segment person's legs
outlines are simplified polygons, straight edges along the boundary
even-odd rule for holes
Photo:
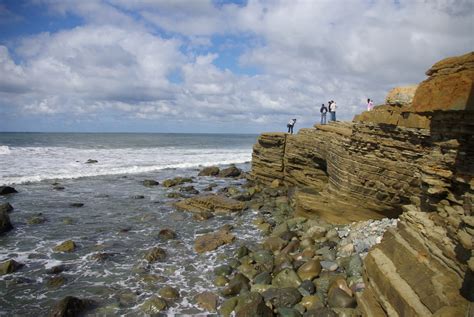
[[[334,112],[334,120],[332,121],[336,121],[336,112]]]
[[[321,114],[320,124],[323,124],[323,120],[324,116],[325,115]]]
[[[290,128],[291,134],[293,134],[293,125],[291,125]]]
[[[326,121],[326,115],[328,114],[324,113],[323,116],[323,124],[324,124],[328,123]]]
[[[291,127],[289,124],[287,125],[288,131],[287,133],[290,133]]]

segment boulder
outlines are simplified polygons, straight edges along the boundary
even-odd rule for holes
[[[311,309],[309,310],[303,314],[303,317],[339,317],[337,316],[339,315],[329,308],[325,307],[319,307],[321,308]]]
[[[241,273],[237,273],[229,282],[227,286],[222,289],[222,295],[226,296],[230,296],[237,295],[242,291],[247,291],[250,289],[249,284],[250,280],[242,274]]]
[[[197,305],[201,308],[205,310],[210,312],[214,312],[216,311],[219,298],[217,295],[209,291],[205,291],[195,296],[194,299]]]
[[[41,224],[47,221],[47,220],[42,213],[38,213],[31,216],[27,219],[27,224],[32,225]]]
[[[69,205],[70,207],[79,208],[84,206],[84,203],[74,202],[75,203],[70,203]]]
[[[235,166],[233,165],[229,167],[221,170],[218,175],[220,177],[237,177],[241,175],[242,171]]]
[[[75,249],[76,248],[76,244],[72,240],[68,240],[61,243],[52,249],[56,252],[73,252]]]
[[[170,240],[175,239],[177,235],[176,234],[172,229],[166,228],[161,230],[160,230],[158,234],[158,237],[163,240]]]
[[[58,288],[65,284],[67,280],[66,279],[65,277],[61,276],[53,276],[47,280],[47,286],[51,288]]]
[[[393,88],[388,94],[386,98],[385,102],[387,105],[396,106],[411,106],[411,104],[415,95],[415,93],[418,87],[418,85],[412,85],[408,86],[405,86]]]
[[[246,208],[245,203],[220,195],[203,195],[189,198],[176,203],[175,202],[175,206],[179,209],[193,212],[197,212],[208,211],[218,213],[225,213],[241,211]]]
[[[180,177],[176,177],[176,178],[164,180],[162,184],[165,187],[172,187],[186,183],[188,183],[193,181],[192,178]]]
[[[89,159],[84,163],[87,164],[93,164],[98,163],[98,160],[93,159]]]
[[[302,297],[300,293],[296,288],[292,287],[286,288],[271,288],[266,291],[262,294],[266,302],[271,302],[273,306],[278,307],[276,308],[283,307],[291,307],[300,302]]]
[[[186,186],[179,188],[179,191],[182,192],[187,193],[185,194],[195,195],[199,194],[199,192],[198,190],[193,187],[195,186]]]
[[[310,260],[308,261],[298,268],[297,273],[301,280],[311,280],[318,276],[320,273],[322,268],[319,260]]]
[[[84,312],[93,308],[96,306],[96,302],[92,300],[88,299],[82,299],[75,297],[71,296],[67,296],[62,299],[54,305],[51,312],[49,316],[52,317],[63,317],[80,316],[84,314]]]
[[[454,57],[450,57],[440,61],[433,65],[425,74],[430,77],[422,82],[419,86],[414,97],[412,107],[415,112],[422,112],[438,110],[444,111],[449,110],[474,110],[473,85],[474,87],[474,51],[463,55]]]
[[[159,247],[154,247],[147,251],[144,258],[149,262],[152,263],[157,261],[161,261],[165,260],[167,255],[165,250]]]
[[[13,229],[8,213],[6,210],[0,210],[0,235],[5,233]]]
[[[230,229],[226,228],[222,228],[214,233],[205,234],[196,238],[194,246],[196,252],[201,253],[211,251],[216,249],[221,246],[225,244],[231,243],[236,237],[231,233],[230,234]]]
[[[269,317],[273,316],[272,310],[267,306],[266,306],[264,301],[262,297],[259,293],[253,292],[243,294],[239,296],[238,304],[235,309],[236,314],[234,315],[237,317]]]
[[[12,259],[10,259],[0,263],[0,276],[3,275],[12,273],[16,271],[24,265],[20,263],[19,263]]]
[[[161,297],[166,299],[173,300],[177,299],[180,297],[179,292],[177,289],[170,286],[166,286],[161,289],[158,292]]]
[[[167,309],[167,302],[163,299],[157,296],[153,296],[144,301],[144,302],[140,307],[141,311],[146,314],[151,315],[155,315]]]
[[[12,205],[9,203],[1,203],[0,206],[0,214],[3,211],[7,213],[10,213],[14,209]]]
[[[328,295],[328,303],[329,307],[336,308],[355,308],[357,304],[355,298],[349,296],[346,292],[341,289],[337,287],[334,287],[329,290]]]
[[[287,269],[284,269],[275,276],[272,281],[272,285],[279,288],[291,287],[295,287],[296,288],[301,284],[301,280],[294,270],[289,268],[285,268]]]
[[[147,179],[142,181],[143,185],[147,187],[151,187],[159,185],[159,182],[156,181],[152,179]]]
[[[17,192],[15,189],[15,188],[7,186],[0,186],[0,195],[5,195],[14,193],[18,193]]]
[[[211,167],[206,167],[201,170],[198,175],[199,176],[216,176],[218,175],[220,171],[219,167],[215,166],[209,166]]]

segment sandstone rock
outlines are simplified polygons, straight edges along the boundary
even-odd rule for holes
[[[240,211],[246,208],[244,203],[231,199],[221,195],[205,195],[201,196],[197,196],[183,200],[175,204],[176,207],[180,209],[193,212],[197,212],[208,211],[218,213],[226,213]]]
[[[413,109],[418,112],[440,110],[474,110],[474,101],[472,97],[472,91],[474,83],[474,52],[470,52],[465,55],[447,58],[438,62],[429,69],[426,74],[430,77],[419,85],[413,100]]]
[[[16,271],[24,265],[20,263],[19,263],[12,259],[10,259],[0,263],[0,276],[12,273]]]
[[[157,314],[167,309],[167,304],[165,300],[161,298],[156,296],[152,296],[152,297],[146,300],[145,301],[140,307],[141,311],[146,314],[152,315]]]
[[[320,308],[324,306],[319,297],[315,295],[307,295],[309,296],[304,296],[301,301],[301,304],[308,310]]]
[[[241,175],[242,171],[235,166],[233,165],[229,167],[221,170],[218,175],[220,177],[237,177]]]
[[[48,315],[51,317],[60,317],[79,316],[83,314],[88,310],[93,308],[97,305],[93,300],[87,299],[81,299],[76,297],[70,296],[66,296],[58,302],[55,305],[52,309],[51,313]]]
[[[193,215],[193,219],[199,221],[204,221],[209,219],[213,217],[214,216],[213,213],[212,213],[208,211],[202,211],[198,212],[195,212]]]
[[[288,244],[288,243],[279,237],[268,237],[263,243],[263,245],[265,248],[274,252],[277,251],[279,251]]]
[[[16,193],[18,193],[13,187],[7,186],[0,186],[0,195],[6,195]]]
[[[59,244],[52,249],[56,252],[72,252],[75,250],[76,246],[75,242],[71,240],[67,240]]]
[[[311,280],[318,276],[320,273],[322,268],[319,260],[310,260],[303,264],[302,266],[298,268],[297,273],[300,279],[304,281],[305,280]]]
[[[146,253],[144,258],[149,262],[152,263],[158,261],[162,261],[166,259],[167,255],[165,250],[159,247],[153,247]]]
[[[158,234],[158,237],[163,240],[171,240],[176,238],[177,236],[175,232],[171,229],[167,228],[160,230]]]
[[[415,95],[415,93],[418,87],[418,85],[412,85],[408,86],[398,87],[392,89],[388,94],[386,98],[385,102],[387,105],[398,106],[410,106],[412,102]]]
[[[223,228],[216,232],[217,233],[212,233],[203,235],[196,238],[194,246],[196,252],[201,253],[214,250],[221,246],[225,244],[231,243],[236,237],[228,230]]]
[[[5,210],[0,210],[0,235],[5,233],[13,229],[13,227],[11,223],[10,218],[7,211]]]
[[[219,167],[215,166],[209,166],[211,167],[206,167],[201,170],[198,175],[199,176],[216,176],[218,175],[220,171]]]
[[[333,287],[335,288],[331,288],[328,294],[328,303],[330,307],[337,308],[352,308],[356,307],[356,300],[341,289],[337,287]]]
[[[219,297],[213,293],[208,291],[206,291],[195,296],[195,300],[198,306],[207,311],[211,312],[215,312],[218,304]]]
[[[151,187],[159,185],[159,182],[156,181],[151,179],[147,179],[143,181],[143,185],[147,187]]]

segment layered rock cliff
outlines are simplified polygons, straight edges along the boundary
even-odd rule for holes
[[[474,298],[472,243],[474,231],[473,205],[474,201],[474,138],[474,52],[465,55],[446,59],[435,64],[426,74],[430,77],[419,85],[395,90],[390,93],[385,104],[355,117],[353,122],[338,122],[300,130],[298,134],[270,133],[262,134],[254,147],[251,176],[256,180],[268,184],[276,178],[294,190],[293,198],[296,214],[308,217],[319,217],[333,223],[341,223],[386,217],[400,217],[398,228],[387,231],[381,243],[371,250],[365,260],[365,278],[367,289],[358,298],[359,308],[366,316],[462,316],[467,314],[469,304]]]

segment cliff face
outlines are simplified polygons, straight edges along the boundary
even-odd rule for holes
[[[400,89],[389,93],[386,104],[357,116],[352,123],[338,122],[301,130],[295,135],[268,133],[261,136],[254,148],[251,174],[255,179],[265,183],[278,179],[296,190],[293,197],[297,214],[309,217],[320,217],[332,223],[344,223],[372,218],[401,216],[398,227],[387,232],[381,243],[371,250],[365,260],[365,278],[367,289],[358,299],[360,310],[367,316],[462,316],[467,311],[468,303],[474,299],[472,243],[474,231],[473,205],[474,201],[474,137],[474,96],[472,84],[474,80],[474,52],[463,56],[446,59],[434,65],[427,73],[430,77],[416,88]]]

